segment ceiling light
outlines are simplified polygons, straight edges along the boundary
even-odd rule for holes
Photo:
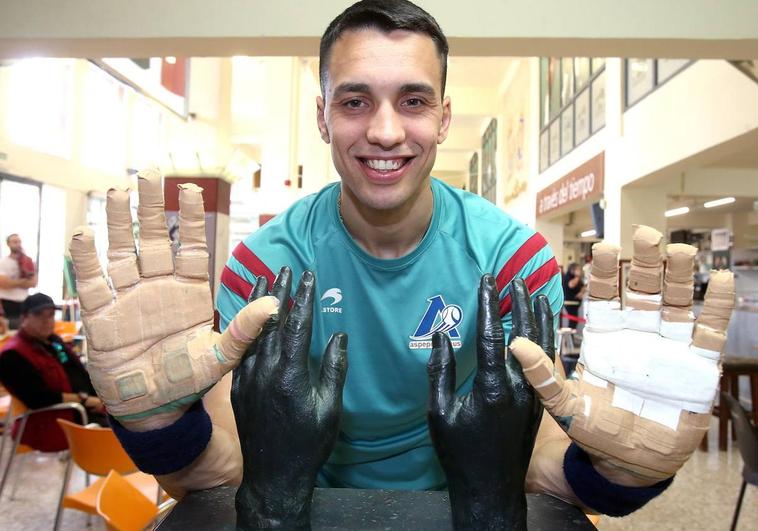
[[[715,200],[704,203],[704,208],[711,208],[720,206],[728,204],[735,202],[735,197],[726,197],[719,199]]]
[[[596,235],[596,230],[594,229],[590,229],[580,233],[580,235],[582,238],[591,237]]]
[[[169,57],[165,57],[165,62],[172,65],[176,63],[176,58],[172,56],[167,56]]]
[[[668,210],[664,213],[665,217],[671,217],[685,214],[689,212],[689,207],[678,207],[680,208],[676,208]]]

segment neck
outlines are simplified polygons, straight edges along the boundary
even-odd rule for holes
[[[360,203],[347,187],[341,186],[340,207],[340,214],[346,228],[358,245],[375,258],[390,259],[402,257],[413,251],[422,240],[430,224],[434,205],[431,182],[397,208],[380,210],[369,207]]]

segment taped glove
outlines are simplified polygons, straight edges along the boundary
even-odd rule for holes
[[[726,332],[734,303],[734,279],[730,271],[712,271],[702,312],[696,321],[692,312],[692,274],[695,248],[677,243],[667,247],[667,266],[665,279],[659,245],[662,235],[650,227],[636,227],[634,238],[635,251],[626,289],[626,306],[622,309],[618,299],[618,247],[603,243],[594,245],[587,324],[585,329],[581,355],[576,374],[565,382],[542,354],[540,348],[526,339],[515,340],[511,348],[546,407],[573,440],[591,456],[594,467],[611,482],[631,486],[649,486],[674,475],[691,455],[708,429],[711,408],[718,386],[720,357],[726,340]]]
[[[212,332],[213,308],[208,280],[208,253],[206,243],[202,189],[192,184],[181,185],[179,214],[181,244],[174,264],[165,220],[161,176],[156,170],[149,170],[138,175],[139,196],[140,250],[135,251],[128,191],[109,190],[107,197],[109,283],[102,273],[96,252],[93,232],[88,226],[76,229],[69,246],[75,269],[83,323],[88,342],[88,369],[93,385],[108,411],[130,430],[143,431],[165,427],[177,420],[182,414],[226,373],[236,366],[248,345],[259,333],[263,324],[277,309],[276,298],[264,297],[242,309],[223,334]]]

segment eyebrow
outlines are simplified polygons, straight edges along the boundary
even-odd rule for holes
[[[339,97],[347,93],[370,93],[370,88],[368,84],[364,83],[345,82],[339,85],[335,88],[334,95],[335,98]],[[430,96],[436,96],[436,91],[431,85],[424,83],[407,83],[400,87],[400,94],[421,93]]]

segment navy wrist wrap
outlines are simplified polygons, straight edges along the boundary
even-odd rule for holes
[[[625,516],[635,511],[660,494],[672,483],[673,477],[647,487],[632,487],[615,484],[609,481],[598,472],[592,464],[589,455],[577,445],[572,442],[565,454],[563,464],[564,474],[569,484],[576,495],[586,506],[606,515],[613,516]]]
[[[193,462],[206,448],[212,432],[211,419],[203,407],[202,400],[198,400],[174,423],[164,428],[145,432],[136,432],[126,429],[113,417],[109,416],[111,427],[124,448],[140,470],[146,473],[157,475],[167,474],[178,471]]]

